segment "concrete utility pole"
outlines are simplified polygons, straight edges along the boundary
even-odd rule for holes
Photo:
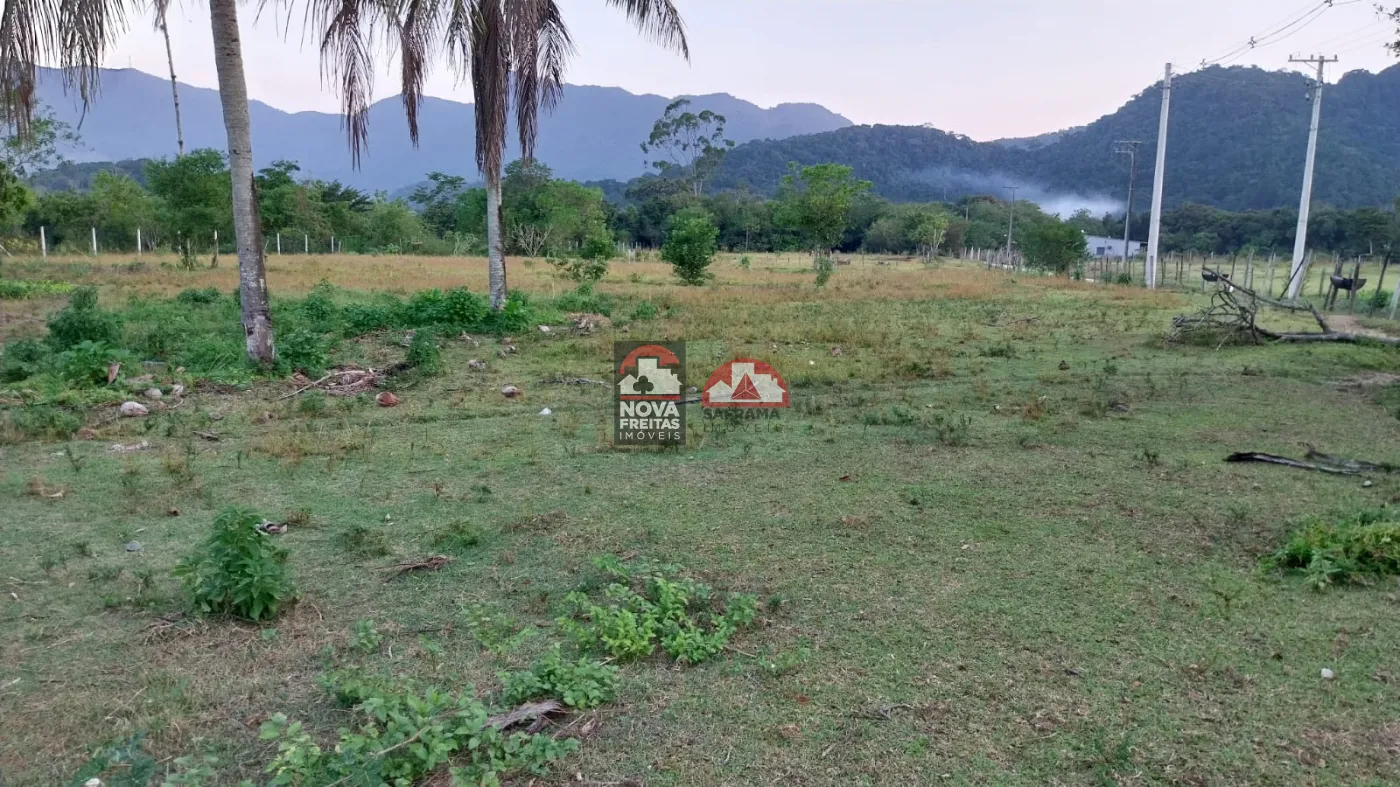
[[[1324,79],[1324,68],[1327,63],[1334,63],[1338,61],[1337,57],[1328,58],[1320,55],[1310,58],[1289,58],[1289,63],[1306,63],[1316,65],[1317,76],[1309,97],[1313,104],[1299,212],[1289,287],[1287,298],[1296,299],[1302,286],[1302,269],[1305,263],[1306,241],[1314,173]]]
[[[1158,262],[1165,169],[1165,160],[1172,79],[1172,65],[1168,63],[1165,68],[1156,152],[1153,196],[1145,271],[1146,286],[1150,289],[1155,289],[1158,280],[1157,267]]]
[[[1124,244],[1122,258],[1124,266],[1124,270],[1130,272],[1129,268],[1131,223],[1136,167],[1136,158],[1139,146],[1144,143],[1136,140],[1123,140],[1115,142],[1114,154],[1124,154],[1130,157],[1130,173],[1127,202],[1125,217]]]
[[[1014,217],[1016,201],[1016,195],[1019,189],[1019,186],[1002,187],[1007,190],[1011,191],[1011,196],[1007,243],[1005,248],[1009,256],[1012,250],[1012,246],[1014,227]]]

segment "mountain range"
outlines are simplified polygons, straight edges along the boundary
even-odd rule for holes
[[[263,167],[280,158],[298,162],[304,175],[327,180],[337,179],[363,189],[393,191],[419,180],[432,170],[476,178],[473,150],[474,106],[441,98],[425,98],[419,114],[420,142],[416,150],[410,143],[401,101],[397,96],[376,102],[369,111],[370,140],[359,171],[354,171],[339,114],[316,112],[285,112],[258,101],[250,102],[256,167]],[[536,155],[561,177],[575,180],[626,179],[643,173],[645,156],[639,148],[671,99],[655,95],[636,95],[618,88],[568,85],[556,109],[541,119]],[[80,128],[81,146],[65,154],[74,162],[115,161],[172,156],[177,152],[170,80],[132,69],[102,70],[100,95],[84,110],[74,95],[64,93],[60,72],[44,69],[40,75],[38,97],[58,118]],[[852,125],[846,118],[813,104],[783,104],[766,109],[726,94],[691,97],[696,105],[727,116],[726,136],[738,142],[828,131]],[[218,91],[180,84],[181,113],[186,149],[226,148]]]
[[[738,142],[708,189],[741,188],[773,194],[789,164],[844,163],[892,200],[952,199],[965,194],[1017,194],[1058,213],[1086,206],[1096,213],[1121,211],[1128,181],[1128,159],[1113,152],[1119,140],[1139,140],[1135,208],[1144,210],[1150,198],[1161,95],[1157,84],[1132,97],[1118,110],[1085,125],[1032,137],[982,142],[931,127],[860,126],[816,104],[785,104],[766,109],[726,94],[691,97],[695,105],[728,116],[727,136]],[[1194,202],[1229,209],[1267,209],[1297,205],[1310,116],[1308,78],[1295,72],[1213,67],[1178,77],[1173,84],[1165,192],[1167,205]],[[306,176],[342,181],[363,189],[399,192],[435,170],[476,179],[471,151],[472,105],[441,99],[426,99],[420,114],[421,143],[416,151],[409,143],[398,97],[377,102],[371,110],[371,144],[359,171],[352,170],[339,115],[313,112],[286,113],[256,101],[251,104],[257,166],[279,159],[297,160]],[[1400,188],[1400,65],[1376,73],[1356,71],[1325,87],[1314,199],[1341,207],[1391,204]],[[611,88],[570,85],[556,111],[542,120],[537,156],[561,177],[582,181],[626,181],[646,171],[640,144],[670,99]],[[88,109],[80,131],[86,147],[69,155],[76,161],[112,161],[166,156],[175,152],[168,80],[129,69],[103,71],[101,97]],[[181,98],[187,147],[223,147],[224,134],[216,91],[182,85]],[[82,113],[71,96],[64,96],[56,71],[43,74],[39,98],[75,126]],[[612,182],[610,193],[622,194],[622,183]]]

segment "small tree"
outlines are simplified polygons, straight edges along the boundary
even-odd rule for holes
[[[846,229],[851,209],[858,196],[870,190],[871,182],[854,180],[851,167],[835,164],[823,164],[803,168],[794,163],[789,165],[789,173],[783,177],[779,195],[778,213],[783,223],[801,235],[814,254],[814,269],[821,258],[829,255],[830,250],[838,244]]]
[[[927,261],[932,261],[945,238],[948,226],[948,217],[940,213],[930,213],[921,217],[914,226],[911,232],[911,238]]]
[[[686,285],[701,285],[713,277],[707,270],[715,253],[718,231],[708,214],[698,210],[685,210],[675,216],[661,251],[662,259],[673,265],[676,276]]]
[[[1046,221],[1025,231],[1017,241],[1028,265],[1058,273],[1072,274],[1075,267],[1087,257],[1087,241],[1082,231],[1070,224],[1059,221]]]

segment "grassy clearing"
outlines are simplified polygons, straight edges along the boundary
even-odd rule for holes
[[[107,406],[82,412],[94,440],[23,439],[0,447],[0,559],[6,594],[0,614],[0,769],[9,784],[64,784],[99,747],[138,735],[161,776],[183,755],[218,757],[216,784],[258,778],[277,751],[257,730],[278,712],[299,720],[324,747],[350,719],[317,680],[333,663],[493,696],[504,672],[526,670],[571,637],[560,623],[576,590],[599,599],[606,583],[593,561],[607,555],[679,565],[682,578],[759,600],[758,616],[709,661],[682,667],[663,653],[619,665],[615,699],[572,720],[582,745],[546,780],[691,784],[1391,784],[1400,774],[1400,619],[1394,578],[1314,592],[1303,578],[1260,570],[1305,520],[1382,506],[1400,494],[1400,484],[1220,462],[1236,449],[1298,455],[1304,442],[1333,454],[1392,462],[1396,456],[1396,354],[1374,347],[1162,348],[1169,317],[1196,307],[1190,297],[913,263],[843,267],[818,291],[806,260],[754,256],[749,271],[721,260],[712,288],[676,288],[658,263],[618,263],[598,290],[615,298],[612,324],[590,335],[521,331],[505,356],[498,337],[441,338],[442,375],[396,381],[397,408],[376,408],[370,398],[278,399],[295,388],[284,380],[243,380],[246,389],[206,386],[177,407],[139,420],[106,418]],[[737,426],[693,416],[684,452],[626,452],[610,447],[606,388],[540,382],[561,377],[607,379],[613,338],[685,338],[692,382],[735,355],[770,361],[793,386],[793,409],[778,420]],[[281,537],[301,600],[270,624],[169,618],[187,607],[171,569],[208,537],[214,516],[231,503],[292,524]],[[484,288],[481,261],[351,258],[272,261],[272,291],[299,297],[325,279],[363,302],[369,289]],[[233,271],[131,270],[107,263],[6,268],[6,275],[98,285],[104,306],[120,308],[131,296],[233,286]],[[63,298],[4,301],[6,338],[37,333]],[[549,308],[568,289],[543,265],[511,264],[511,281]],[[407,354],[398,331],[346,343],[342,352],[393,362]],[[455,558],[442,569],[384,582],[388,566],[437,553]],[[499,395],[506,383],[524,389],[517,401]]]

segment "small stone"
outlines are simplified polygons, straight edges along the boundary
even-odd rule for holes
[[[809,360],[809,365],[814,366],[816,365],[814,360]]]
[[[172,386],[171,393],[172,396],[179,396],[183,394],[185,390],[185,385],[178,383]]]
[[[386,522],[391,522],[392,520],[392,515],[390,514],[386,514],[383,519]]]
[[[688,393],[694,393],[698,392],[698,388],[695,386],[690,386],[687,390]]]
[[[378,405],[382,407],[394,407],[399,403],[399,399],[391,392],[385,391],[378,394],[375,400]]]
[[[94,777],[84,782],[83,787],[103,787],[103,783],[100,778]]]
[[[552,415],[552,410],[549,408],[544,408],[540,411],[539,415],[544,416],[548,416]]]
[[[1363,481],[1362,486],[1364,488],[1369,488],[1373,486],[1374,482],[1368,479]]]
[[[143,551],[143,547],[141,543],[137,541],[132,541],[125,544],[125,551],[134,553]]]
[[[163,393],[158,387],[153,387],[146,390],[143,395],[149,399],[160,399],[163,397]]]
[[[1071,368],[1069,363],[1065,360],[1062,360],[1058,365],[1059,370],[1068,370]]]
[[[129,401],[124,403],[120,407],[120,415],[123,417],[141,417],[149,414],[149,410],[146,406],[134,401]]]
[[[551,332],[550,326],[545,325],[540,325],[539,328],[540,332],[547,334]]]
[[[511,385],[506,385],[501,390],[502,395],[510,399],[516,398],[520,396],[522,392],[518,387]]]
[[[487,366],[485,362],[475,359],[468,360],[468,368],[474,371],[483,372],[487,371]]]
[[[1332,669],[1328,668],[1321,668],[1321,678],[1325,680],[1332,680],[1336,678],[1336,673]]]
[[[839,345],[837,346],[833,346],[830,354],[834,357],[838,357],[842,355],[842,349]]]

